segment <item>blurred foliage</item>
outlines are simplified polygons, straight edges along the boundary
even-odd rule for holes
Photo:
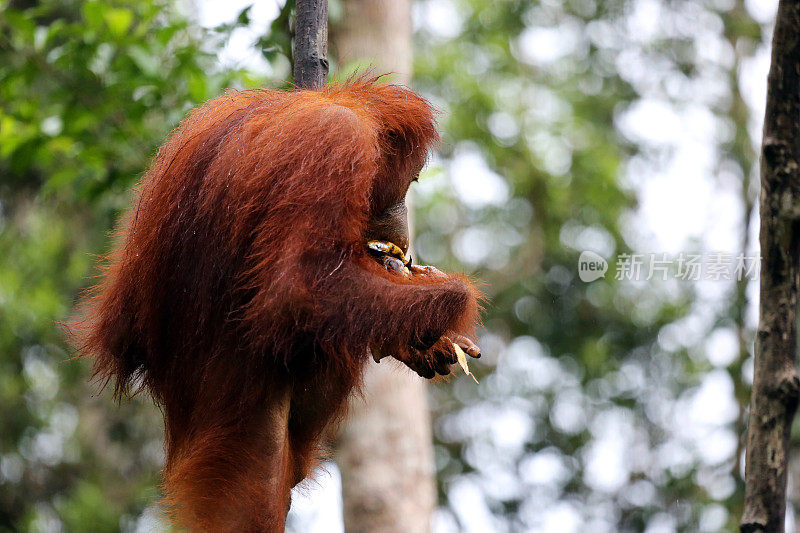
[[[743,205],[741,249],[747,251],[754,192],[752,112],[741,95],[742,66],[763,44],[763,30],[740,1],[565,0],[550,1],[423,0],[416,2],[416,86],[441,109],[442,149],[427,177],[416,185],[417,252],[423,261],[476,273],[492,300],[485,314],[484,357],[471,365],[481,380],[479,387],[463,376],[433,389],[441,502],[440,525],[446,530],[477,530],[466,519],[478,512],[489,530],[642,531],[649,527],[682,531],[733,530],[742,506],[741,447],[711,458],[705,449],[742,433],[752,332],[746,316],[746,283],[723,285],[710,302],[690,283],[665,285],[616,281],[612,275],[588,284],[576,279],[579,251],[592,248],[606,258],[636,250],[637,170],[661,167],[670,154],[623,133],[619,118],[644,98],[705,107],[719,123],[715,167],[732,175]],[[0,0],[0,531],[127,531],[152,529],[162,451],[160,414],[144,396],[116,407],[87,380],[88,364],[69,358],[55,322],[67,317],[98,253],[108,249],[108,233],[161,140],[193,106],[230,88],[261,84],[265,81],[243,70],[220,68],[217,57],[235,30],[251,22],[248,8],[231,23],[204,30],[172,1]],[[686,432],[701,391],[710,378],[731,386],[739,411],[695,435]],[[293,2],[289,2],[255,45],[269,63],[287,64]],[[723,367],[709,363],[702,340],[723,329],[735,331],[739,355]],[[465,191],[458,172],[477,172],[494,185],[488,190]],[[660,17],[654,27],[641,15],[642,8]],[[597,468],[610,461],[612,475]]]
[[[55,322],[69,316],[77,289],[87,284],[95,259],[90,253],[107,249],[107,234],[119,213],[130,201],[130,191],[159,144],[191,107],[229,88],[264,83],[245,71],[219,71],[215,66],[216,54],[239,24],[246,23],[246,12],[232,25],[211,30],[201,29],[169,1],[51,1],[0,1],[0,210],[0,445],[0,530],[50,531],[60,522],[67,531],[115,531],[133,528],[144,507],[157,500],[157,473],[162,460],[160,415],[145,398],[113,408],[107,395],[97,398],[97,384],[87,384],[88,364],[70,360]]]
[[[261,50],[263,55],[267,61],[275,61],[282,57],[288,59],[291,67],[289,71],[293,72],[292,54],[293,24],[294,18],[295,0],[286,0],[279,12],[278,16],[274,19],[265,35],[260,38],[256,44]]]
[[[762,30],[739,2],[671,2],[570,0],[565,2],[419,1],[415,82],[442,110],[444,179],[417,195],[417,227],[420,259],[471,271],[484,280],[492,302],[485,315],[484,358],[474,366],[485,374],[477,390],[463,377],[453,386],[435,388],[440,499],[446,506],[440,521],[455,531],[477,527],[464,517],[487,515],[483,526],[499,531],[642,531],[651,526],[660,531],[736,530],[743,497],[739,446],[723,460],[705,458],[703,439],[723,438],[724,443],[741,436],[748,391],[742,368],[751,355],[752,329],[745,324],[746,282],[717,285],[716,311],[698,297],[692,284],[631,283],[614,280],[614,256],[635,251],[636,186],[627,170],[634,159],[655,170],[669,157],[619,133],[618,118],[642,98],[658,98],[672,105],[705,105],[702,89],[721,83],[723,96],[708,101],[708,108],[734,135],[716,146],[717,168],[737,173],[744,213],[740,251],[752,249],[747,239],[754,195],[750,183],[755,159],[748,127],[752,117],[740,94],[740,67],[762,41]],[[740,409],[735,421],[723,419],[691,443],[685,441],[696,400],[707,377],[732,383]],[[458,206],[458,170],[474,172],[457,161],[476,161],[475,155],[509,186],[506,199]],[[705,357],[703,340],[719,327],[737,330],[740,353],[720,377]],[[606,278],[587,284],[576,278],[580,251],[593,250],[612,260]],[[692,324],[704,331],[699,341],[665,342]],[[478,493],[481,510],[467,512],[459,500]],[[713,44],[723,51],[716,60],[701,47]],[[695,83],[695,92],[675,90]]]

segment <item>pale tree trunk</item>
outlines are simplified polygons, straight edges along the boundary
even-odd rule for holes
[[[431,517],[436,501],[430,413],[428,407],[425,381],[392,359],[383,359],[380,364],[370,363],[367,368],[363,398],[354,398],[350,414],[339,435],[336,458],[342,477],[345,530],[349,533],[416,533],[429,531]],[[331,47],[337,55],[340,65],[359,60],[371,65],[375,74],[392,73],[391,82],[408,84],[412,72],[411,7],[409,0],[344,0],[342,20],[331,29]]]
[[[760,316],[756,344],[753,388],[751,398],[746,459],[746,483],[745,506],[740,528],[744,532],[779,532],[784,530],[786,499],[787,466],[791,428],[798,401],[799,382],[796,369],[798,277],[800,273],[800,0],[780,0],[773,40],[772,62],[768,80],[768,90],[761,159],[760,236],[762,260],[760,286]]]

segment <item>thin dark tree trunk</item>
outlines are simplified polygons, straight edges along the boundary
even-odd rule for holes
[[[760,280],[760,316],[756,344],[754,379],[750,409],[746,458],[746,487],[745,506],[741,524],[742,532],[780,532],[784,530],[786,499],[787,466],[792,421],[797,407],[800,385],[796,369],[797,331],[797,306],[800,241],[800,0],[780,0],[773,40],[772,62],[768,80],[768,91],[761,159],[760,240],[762,260]]]
[[[294,66],[294,84],[301,88],[319,88],[326,83],[328,72],[327,52],[328,48],[328,28],[327,24],[328,12],[327,0],[296,0],[296,18],[293,56]]]

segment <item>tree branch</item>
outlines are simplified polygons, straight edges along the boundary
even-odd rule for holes
[[[800,271],[800,0],[780,0],[773,40],[772,62],[768,80],[768,91],[762,148],[760,209],[761,231],[760,317],[755,349],[754,383],[751,398],[746,459],[746,485],[745,506],[741,524],[741,532],[782,532],[784,528],[786,501],[786,487],[791,425],[796,411],[800,389],[796,368],[798,275]]]
[[[296,0],[296,16],[294,50],[294,82],[297,87],[304,88],[318,88],[324,85],[327,79],[329,65],[327,60],[328,40],[327,16],[328,10],[327,0]]]

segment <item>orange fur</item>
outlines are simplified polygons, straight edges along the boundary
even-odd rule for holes
[[[324,432],[343,414],[346,398],[358,385],[370,346],[419,344],[423,339],[438,338],[450,329],[470,336],[478,314],[477,289],[463,276],[438,275],[403,278],[388,272],[366,253],[363,232],[368,221],[382,205],[406,193],[408,169],[418,167],[437,138],[430,104],[409,90],[363,78],[314,90],[286,92],[262,89],[234,92],[210,101],[193,112],[161,148],[140,186],[138,200],[118,229],[118,245],[110,257],[100,284],[85,298],[80,319],[74,323],[74,342],[81,355],[94,355],[94,374],[114,383],[116,395],[126,394],[134,383],[146,387],[164,410],[166,429],[165,495],[178,522],[198,531],[283,531],[290,489],[310,473]],[[434,357],[429,349],[416,357]]]

